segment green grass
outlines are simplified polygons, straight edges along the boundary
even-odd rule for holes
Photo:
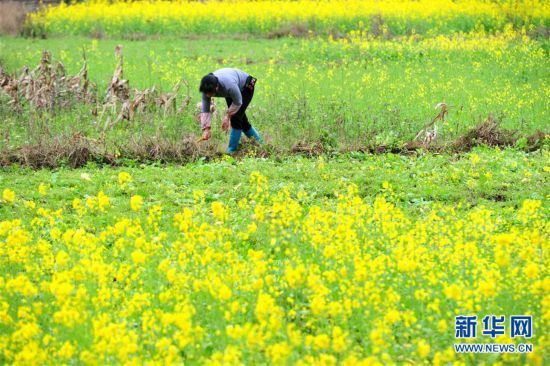
[[[97,82],[101,97],[115,67],[114,47],[120,44],[124,47],[124,77],[130,80],[130,86],[140,89],[154,85],[168,91],[181,77],[190,82],[192,95],[191,108],[182,115],[165,117],[154,113],[117,126],[106,134],[107,143],[156,134],[175,141],[190,133],[199,134],[198,126],[193,117],[195,103],[199,102],[198,83],[203,74],[221,67],[239,67],[257,77],[259,81],[249,112],[253,124],[273,145],[285,149],[302,140],[319,141],[334,147],[357,147],[371,144],[398,145],[413,138],[423,125],[435,117],[434,105],[443,101],[451,105],[448,120],[440,135],[441,141],[452,140],[490,115],[494,115],[506,127],[527,135],[538,129],[547,130],[549,65],[548,42],[508,34],[497,36],[468,35],[438,38],[381,40],[352,37],[346,41],[330,41],[321,38],[303,39],[286,38],[269,40],[252,38],[184,39],[166,38],[138,41],[116,40],[94,40],[87,38],[67,37],[42,40],[17,38],[0,38],[0,63],[11,73],[19,72],[23,65],[36,66],[43,50],[50,50],[56,60],[63,62],[69,73],[76,73],[81,67],[83,51],[88,59],[91,80]],[[71,134],[77,131],[96,138],[100,129],[91,115],[91,106],[80,106],[51,114],[41,115],[25,109],[23,114],[14,114],[3,102],[0,113],[5,122],[0,129],[7,147],[12,148],[48,135]],[[214,123],[214,136],[221,149],[225,140]],[[48,125],[46,133],[40,125]],[[218,102],[225,107],[224,100]]]
[[[344,185],[352,183],[358,185],[360,195],[370,202],[376,194],[390,193],[395,203],[402,209],[420,214],[427,205],[439,202],[445,205],[459,205],[464,209],[480,205],[505,210],[516,208],[526,199],[545,200],[550,193],[550,188],[547,183],[547,152],[541,151],[529,154],[512,149],[477,148],[470,153],[455,156],[427,154],[411,157],[394,154],[374,155],[354,153],[332,158],[310,159],[299,157],[289,157],[281,160],[248,158],[236,160],[229,157],[206,163],[200,161],[182,166],[159,166],[144,164],[116,169],[99,167],[92,163],[81,169],[32,170],[15,166],[11,168],[3,168],[0,175],[0,188],[13,188],[21,199],[41,201],[38,189],[40,182],[51,186],[49,203],[56,203],[49,209],[70,207],[73,198],[94,195],[102,188],[110,197],[114,208],[106,215],[100,214],[101,220],[121,214],[128,210],[128,194],[120,191],[116,178],[120,171],[128,172],[135,179],[135,188],[131,193],[149,197],[150,201],[162,202],[166,213],[179,212],[181,206],[193,202],[193,190],[203,190],[207,192],[206,201],[221,201],[237,211],[237,202],[250,194],[253,189],[247,182],[251,172],[258,171],[267,177],[273,190],[290,183],[296,192],[303,190],[309,193],[308,205],[317,204],[334,198],[334,192]],[[21,204],[14,210],[13,206],[1,205],[0,218],[24,215],[25,209]],[[97,216],[91,215],[86,227],[92,230]],[[88,173],[92,181],[82,180],[81,173]],[[389,183],[390,189],[384,188],[384,182]],[[474,164],[476,156],[480,158],[479,163]]]

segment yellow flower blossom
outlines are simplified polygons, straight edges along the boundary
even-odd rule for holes
[[[131,255],[132,261],[137,265],[145,263],[147,257],[145,253],[138,249],[138,250],[133,251]]]
[[[424,359],[429,355],[431,347],[430,346],[425,340],[419,340],[417,343],[417,353],[420,359]]]
[[[3,189],[3,193],[2,197],[5,202],[9,203],[13,203],[15,199],[15,192],[12,190],[8,188]]]
[[[130,200],[130,204],[132,211],[139,211],[142,206],[143,202],[143,198],[139,195],[133,195]]]
[[[211,205],[213,216],[218,220],[222,222],[226,220],[227,218],[228,213],[223,203],[216,201],[211,204]]]
[[[41,196],[45,196],[46,195],[48,186],[46,184],[42,183],[41,182],[38,188],[39,193]]]
[[[132,178],[130,174],[126,172],[120,172],[118,175],[118,182],[119,186],[123,189],[125,189],[128,183],[131,183],[133,179]]]

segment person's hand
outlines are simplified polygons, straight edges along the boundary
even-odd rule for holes
[[[229,123],[230,117],[227,115],[223,118],[222,123],[222,130],[226,132],[228,131],[229,127]]]
[[[210,139],[211,137],[211,129],[208,128],[203,130],[203,134],[199,140],[197,142],[205,141]]]

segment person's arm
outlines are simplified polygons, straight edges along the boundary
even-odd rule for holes
[[[204,93],[202,95],[202,107],[200,116],[201,118],[201,130],[210,129],[211,127],[211,121],[212,115],[210,111],[211,102],[211,98],[209,97]]]
[[[210,112],[204,113],[204,112],[200,114],[201,120],[201,130],[210,129],[211,127],[211,121],[212,115]]]
[[[234,85],[229,88],[228,92],[232,101],[232,103],[229,107],[227,111],[227,116],[228,118],[235,114],[240,108],[242,105],[242,95],[237,85]]]
[[[226,114],[222,121],[222,130],[228,131],[229,127],[229,122],[232,115],[236,114],[242,105],[242,96],[240,91],[237,85],[233,85],[228,91],[229,95],[232,100],[232,102],[228,109],[227,108]]]

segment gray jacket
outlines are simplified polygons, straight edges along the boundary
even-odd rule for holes
[[[217,91],[214,96],[217,97],[232,98],[232,104],[229,109],[234,113],[242,106],[242,99],[241,90],[243,90],[249,74],[239,69],[233,68],[223,68],[212,72],[218,79],[219,86]],[[206,113],[210,111],[211,98],[204,93],[202,95],[202,112]]]

